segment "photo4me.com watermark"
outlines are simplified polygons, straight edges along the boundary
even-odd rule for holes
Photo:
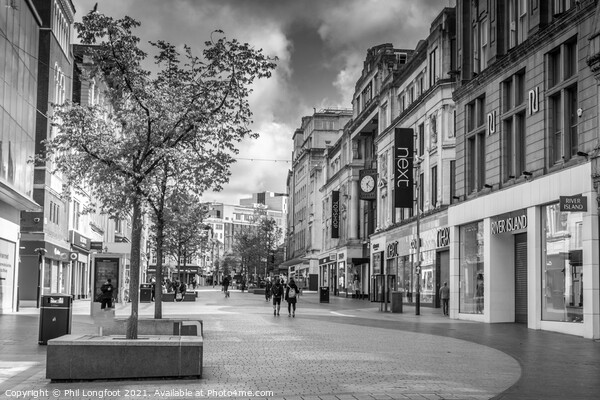
[[[72,398],[106,399],[117,398],[145,398],[149,397],[164,398],[170,398],[174,397],[187,398],[207,397],[208,398],[221,397],[225,398],[230,397],[273,397],[275,392],[266,390],[252,390],[198,389],[174,388],[172,389],[154,389],[150,390],[142,389],[42,389],[20,390],[6,390],[0,394],[12,399],[33,399],[53,397]]]

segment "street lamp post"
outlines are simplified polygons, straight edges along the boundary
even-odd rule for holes
[[[417,175],[416,173],[417,180],[416,189],[417,187],[416,206],[416,237],[416,265],[415,269],[416,273],[416,296],[415,311],[415,315],[420,315],[420,287],[421,265],[420,249],[421,245],[420,234],[420,207],[421,199],[420,174],[420,165],[421,161],[419,160],[416,164]]]

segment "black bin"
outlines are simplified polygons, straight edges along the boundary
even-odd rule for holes
[[[39,335],[38,344],[47,345],[48,340],[56,338],[71,333],[72,313],[72,296],[64,294],[50,294],[42,296],[40,310],[40,316]]]
[[[320,287],[319,293],[319,297],[320,303],[329,303],[329,287]]]
[[[139,302],[142,303],[147,303],[152,301],[153,290],[152,285],[152,284],[147,283],[145,284],[141,284],[140,287],[140,293]]]

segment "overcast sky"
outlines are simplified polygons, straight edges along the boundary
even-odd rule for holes
[[[432,20],[452,0],[98,0],[98,11],[115,18],[127,15],[142,22],[136,33],[144,43],[163,39],[177,46],[188,44],[199,53],[213,30],[222,29],[228,38],[236,38],[279,58],[277,69],[271,79],[259,81],[250,100],[254,117],[253,129],[260,134],[260,139],[244,142],[240,148],[239,160],[232,167],[230,183],[220,193],[205,193],[204,200],[235,204],[254,193],[265,191],[285,192],[287,172],[291,167],[291,163],[277,160],[291,160],[292,134],[300,125],[301,117],[313,114],[313,109],[336,107],[350,108],[352,94],[368,48],[384,43],[391,43],[397,48],[414,49],[418,41],[426,37]],[[72,0],[76,10],[76,22],[93,7],[97,0]]]

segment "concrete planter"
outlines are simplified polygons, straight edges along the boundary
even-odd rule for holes
[[[197,292],[186,292],[183,301],[188,301],[195,302],[197,297]],[[162,301],[165,302],[174,302],[175,300],[175,294],[173,293],[163,293],[162,296]]]
[[[57,381],[113,379],[163,378],[202,377],[203,343],[202,337],[196,336],[164,336],[141,335],[135,340],[128,340],[121,336],[74,335],[70,334],[48,341],[46,368],[46,378]]]
[[[145,319],[138,319],[138,335],[170,335],[193,336],[199,336],[203,337],[203,320],[173,319],[169,318],[161,319]],[[120,335],[125,337],[126,331],[127,319],[118,318],[97,323],[103,327],[100,333],[99,331],[100,336]]]

